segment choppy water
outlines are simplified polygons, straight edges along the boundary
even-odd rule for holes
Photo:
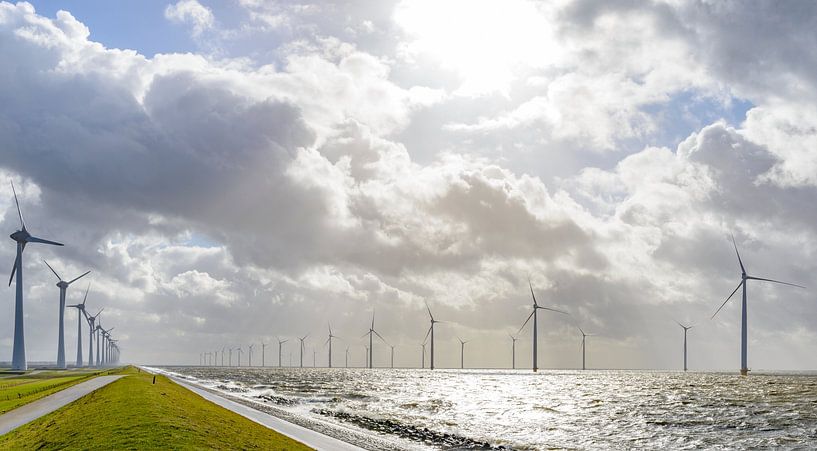
[[[518,449],[589,449],[612,448],[686,449],[699,448],[808,448],[817,446],[817,374],[753,374],[748,377],[719,373],[687,373],[636,371],[543,371],[537,374],[527,371],[483,370],[341,369],[164,367],[208,387],[230,392],[255,401],[261,400],[293,413],[372,432],[388,438],[399,448],[452,448],[443,439],[443,433],[470,440],[457,445],[476,447],[477,441]],[[434,436],[412,437],[413,432],[425,428]]]

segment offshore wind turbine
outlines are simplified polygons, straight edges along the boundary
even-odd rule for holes
[[[515,369],[515,344],[519,337],[515,337],[509,333],[508,335],[512,340],[512,369]]]
[[[252,365],[252,353],[254,345],[255,344],[250,344],[248,347],[249,351],[248,352],[248,367],[251,367]]]
[[[390,368],[394,369],[394,350],[395,346],[393,345],[389,345],[391,349],[391,363]]]
[[[369,336],[368,357],[368,368],[373,368],[373,335],[377,335],[382,341],[388,345],[388,343],[374,328],[375,313],[373,312],[371,325],[369,331],[363,335],[364,338],[367,334]]]
[[[529,286],[533,301],[533,310],[532,312],[523,324],[518,333],[522,331],[530,319],[533,318],[533,371],[538,372],[538,363],[537,356],[538,358],[537,344],[538,330],[537,311],[541,309],[555,312],[567,315],[567,313],[559,310],[538,305],[532,287],[529,279]]]
[[[349,348],[347,345],[345,352],[345,367],[348,368],[348,362],[349,352]]]
[[[331,323],[328,323],[328,327],[329,333],[327,341],[325,342],[325,346],[328,342],[328,367],[332,369],[332,338],[338,338],[337,336],[333,335],[331,327]]]
[[[83,366],[82,362],[83,358],[82,351],[82,342],[81,338],[82,324],[82,319],[85,318],[87,319],[87,315],[85,311],[85,304],[87,300],[87,297],[90,286],[90,283],[89,283],[82,303],[73,305],[68,305],[67,307],[77,309],[78,319],[77,348],[77,352],[76,367],[78,368]]]
[[[464,369],[464,345],[470,341],[463,341],[461,338],[457,337],[461,344],[461,369]]]
[[[303,368],[303,353],[305,348],[304,341],[309,335],[310,334],[307,334],[303,337],[299,337],[300,343],[300,363],[299,361],[300,368]]]
[[[44,260],[43,261],[46,265],[54,274],[58,280],[57,286],[59,289],[59,297],[58,334],[57,367],[62,369],[66,369],[64,338],[64,317],[66,293],[68,286],[79,279],[90,273],[92,271],[88,271],[77,277],[69,281],[64,281],[58,273]]]
[[[226,347],[226,345],[222,347],[221,354],[221,365],[223,368],[224,364],[224,354]]]
[[[262,367],[265,367],[265,350],[266,344],[262,342]]]
[[[280,340],[282,339],[276,337],[278,342],[279,351],[278,355],[279,359],[278,360],[279,368],[282,367],[282,360],[281,362],[282,354],[282,345],[290,340]],[[291,360],[290,362],[290,367],[291,365]]]
[[[582,336],[581,346],[582,354],[582,370],[586,369],[585,361],[586,363],[586,337],[596,335],[594,334],[586,334],[579,326],[578,328]],[[685,363],[685,371],[686,369],[686,331],[685,333],[684,355]]]
[[[686,326],[677,321],[676,322],[684,331],[683,355],[683,369],[686,373],[687,369],[687,334],[688,330],[692,328],[692,325]]]
[[[228,366],[231,367],[232,367],[232,354],[233,348],[228,348]]]
[[[747,281],[752,280],[763,281],[804,288],[806,287],[800,285],[771,279],[758,277],[747,275],[746,271],[741,259],[733,235],[732,240],[734,246],[741,270],[741,281],[738,285],[713,315],[710,319],[714,318],[717,314],[742,286],[741,335],[741,375],[747,375],[749,371],[748,366],[748,337],[747,314]]]
[[[424,344],[427,338],[428,339],[430,334],[430,369],[434,370],[435,366],[434,365],[434,323],[440,323],[441,321],[435,320],[433,316],[427,303],[426,304],[427,309],[430,319],[430,327],[424,339]]]
[[[60,246],[64,244],[35,237],[29,234],[26,228],[17,197],[13,182],[11,183],[20,222],[21,229],[11,234],[10,238],[16,242],[16,257],[9,281],[9,287],[14,279],[16,283],[14,335],[12,366],[12,370],[27,370],[27,364],[25,348],[24,318],[23,305],[23,268],[22,259],[25,246],[29,243],[39,243]]]
[[[242,348],[241,347],[237,347],[236,350],[238,354],[238,362],[237,367],[240,367],[241,365],[241,356],[243,352]]]
[[[424,341],[421,345],[422,349],[421,360],[421,368],[424,369],[425,367],[425,350],[426,344]]]

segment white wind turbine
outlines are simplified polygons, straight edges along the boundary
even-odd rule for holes
[[[683,369],[686,373],[687,369],[687,336],[688,330],[692,328],[694,325],[686,326],[677,321],[674,321],[683,329],[684,333],[683,354]]]
[[[461,344],[461,369],[464,369],[464,345],[470,341],[471,340],[463,341],[461,338],[457,337]]]
[[[748,350],[747,303],[747,281],[752,280],[763,281],[804,288],[803,286],[791,283],[771,279],[763,278],[747,275],[746,271],[739,254],[734,237],[732,237],[733,245],[735,249],[741,270],[741,281],[720,307],[715,312],[710,319],[714,318],[717,314],[740,288],[743,287],[742,294],[741,334],[741,375],[747,375],[749,371],[748,366]]]
[[[11,234],[9,237],[15,241],[17,246],[16,257],[9,281],[10,287],[12,280],[16,280],[15,314],[14,331],[14,336],[12,366],[12,370],[27,370],[27,364],[25,348],[24,318],[23,303],[23,266],[22,262],[23,252],[28,243],[39,243],[60,246],[64,244],[35,237],[29,234],[25,225],[14,186],[12,181],[11,183],[20,222],[21,229]]]
[[[368,368],[373,368],[373,335],[377,335],[384,343],[388,345],[388,343],[374,328],[375,313],[373,312],[371,325],[369,331],[363,335],[364,338],[367,334],[369,336],[368,357]]]
[[[519,331],[521,332],[530,319],[533,318],[533,371],[538,372],[538,345],[537,341],[538,333],[537,311],[541,309],[559,313],[567,315],[567,313],[556,309],[539,306],[536,300],[530,281],[528,282],[533,300],[533,310],[532,312],[523,324]]]
[[[282,367],[282,360],[281,362],[282,354],[282,345],[290,340],[280,340],[282,339],[276,337],[278,342],[279,351],[278,355],[279,359],[278,360],[278,364],[279,368]],[[290,365],[291,367],[291,363],[290,361]]]
[[[423,342],[424,342],[428,339],[430,334],[430,369],[433,370],[435,369],[434,360],[434,325],[437,323],[441,323],[441,321],[435,320],[433,316],[427,303],[426,304],[427,309],[430,319],[430,327]]]
[[[594,336],[596,334],[586,334],[579,326],[578,328],[579,330],[582,335],[581,347],[582,353],[582,370],[586,370],[586,337],[590,336]],[[685,345],[685,356],[686,354],[686,343]]]
[[[512,340],[512,369],[515,369],[515,344],[518,339],[519,338],[515,337],[509,333],[508,335]]]
[[[349,348],[347,345],[345,352],[345,367],[348,368],[348,362],[349,352]]]
[[[77,353],[76,367],[78,368],[83,366],[82,342],[81,338],[82,324],[82,319],[85,318],[87,319],[87,315],[85,311],[85,304],[87,300],[87,297],[90,286],[90,283],[89,283],[82,303],[73,305],[69,305],[66,307],[72,308],[76,308],[78,316]]]
[[[228,366],[231,367],[232,367],[232,354],[233,348],[228,348]]]
[[[224,364],[224,354],[226,347],[226,345],[222,347],[221,354],[221,365],[223,368]]]
[[[241,356],[243,352],[242,348],[241,347],[237,347],[236,350],[238,354],[238,362],[237,367],[240,367],[241,365]]]
[[[421,368],[424,369],[425,367],[425,350],[426,344],[424,341],[421,345],[422,350],[421,359]]]
[[[266,344],[262,342],[262,368],[265,367],[265,350]]]
[[[89,349],[88,366],[90,367],[94,366],[94,346],[95,336],[96,327],[95,322],[104,309],[105,308],[101,308],[96,315],[92,316],[88,315],[83,309],[83,313],[86,315],[86,320],[89,326]]]
[[[249,349],[248,354],[248,367],[251,367],[252,365],[252,353],[254,345],[255,344],[250,344],[248,348]]]
[[[390,368],[394,369],[394,350],[395,346],[393,345],[389,345],[391,349],[391,356],[390,363],[391,361]]]
[[[334,338],[338,338],[337,336],[333,335],[331,327],[331,323],[329,323],[328,326],[329,333],[327,341],[325,342],[325,346],[328,342],[328,367],[332,369],[332,339]]]
[[[298,339],[300,342],[300,363],[299,361],[300,368],[303,368],[303,354],[305,349],[305,345],[304,343],[305,339],[310,335],[308,334],[307,334],[303,337],[299,337]]]
[[[64,338],[64,317],[66,293],[68,286],[79,279],[90,273],[92,271],[88,271],[77,277],[67,282],[63,280],[55,270],[44,260],[43,260],[46,265],[54,274],[58,280],[57,286],[59,289],[60,295],[59,299],[58,332],[57,368],[66,369]]]

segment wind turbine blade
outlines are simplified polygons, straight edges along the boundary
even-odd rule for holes
[[[737,291],[743,285],[744,281],[741,281],[738,285],[733,291],[726,299],[724,302],[716,311],[711,317],[710,319],[713,319],[718,313],[726,304]]]
[[[22,213],[19,204],[18,198],[16,194],[16,191],[14,187],[13,181],[11,181],[11,185],[13,192],[15,200],[15,202],[18,212],[19,219],[21,224],[22,230],[26,230],[26,229]]]
[[[86,289],[86,290],[82,304],[84,306],[87,300],[88,293],[90,288],[90,281]]]
[[[538,306],[535,308],[546,310],[555,312],[567,315],[569,315],[569,313],[556,309],[545,307]]]
[[[747,279],[762,281],[766,281],[781,284],[797,287],[806,289],[806,287],[799,285],[795,284],[771,279],[755,277],[751,276],[747,276]]]
[[[373,309],[372,321],[371,325],[371,329],[374,329],[375,317],[375,313]]]
[[[585,334],[581,327],[578,327],[577,325],[577,327],[580,331],[583,336],[585,336],[588,334]]]
[[[47,262],[48,261],[43,260],[43,261],[51,271],[52,271],[59,281],[62,281],[61,277],[59,275]]]
[[[538,306],[533,289],[532,290],[532,285],[530,279],[529,278],[529,283],[530,291],[534,302],[535,303],[533,304]]]
[[[676,323],[677,324],[684,329],[686,329],[688,328],[676,320],[674,320]]]
[[[9,284],[8,285],[10,286],[14,278],[16,271],[18,261],[20,257],[19,253],[15,259],[9,280]]]
[[[535,308],[534,310],[529,316],[520,328],[518,332],[516,333],[518,334],[523,330],[525,326],[533,316],[535,312]]]
[[[364,338],[371,333],[368,330],[367,332],[363,334],[360,338]]]
[[[427,310],[432,321],[434,321],[434,319],[432,313],[431,314],[430,308],[427,303],[427,301],[425,304],[427,308]]]
[[[733,235],[730,234],[731,238],[733,242],[733,246],[734,246],[739,263],[743,274],[746,274],[746,272],[737,248],[735,240]]]
[[[47,240],[32,236],[28,236],[30,237],[26,238],[26,242],[32,242],[60,246],[64,246],[64,244],[58,242]]]
[[[424,336],[423,344],[425,344],[425,343],[428,338],[433,326],[429,328],[425,337]]]
[[[68,282],[69,285],[83,277],[91,272],[90,270],[77,277]]]
[[[388,343],[378,332],[373,330],[374,334],[376,334],[384,343],[388,344]]]

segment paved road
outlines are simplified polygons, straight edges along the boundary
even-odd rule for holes
[[[27,423],[56,410],[84,396],[89,393],[110,383],[124,376],[100,376],[65,389],[58,392],[12,410],[0,416],[0,435],[5,434]]]
[[[320,433],[283,420],[263,412],[203,390],[178,378],[171,378],[177,383],[200,395],[205,399],[276,431],[317,450],[358,451],[363,451],[363,449]]]

